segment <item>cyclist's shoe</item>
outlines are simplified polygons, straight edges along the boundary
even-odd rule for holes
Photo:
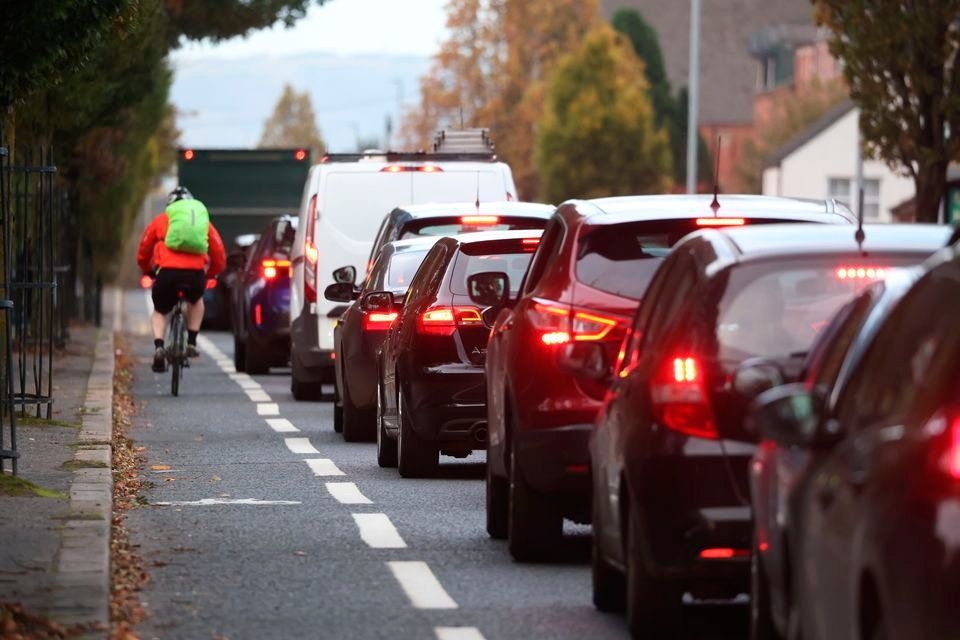
[[[157,347],[155,351],[152,367],[152,370],[157,373],[162,373],[166,371],[166,354],[165,349],[161,347]]]
[[[187,344],[186,349],[186,354],[188,358],[194,359],[199,358],[200,354],[196,345]]]

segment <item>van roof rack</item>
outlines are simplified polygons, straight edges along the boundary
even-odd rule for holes
[[[498,158],[492,151],[482,152],[429,152],[425,151],[407,152],[385,151],[373,151],[358,153],[338,153],[326,154],[320,159],[320,163],[332,163],[341,162],[346,163],[364,161],[405,162],[435,162],[458,161],[493,162]]]
[[[485,128],[472,128],[470,129],[448,129],[439,131],[434,138],[433,151],[437,153],[456,153],[460,152],[471,153],[492,153],[494,149],[494,144],[489,134],[489,130]]]

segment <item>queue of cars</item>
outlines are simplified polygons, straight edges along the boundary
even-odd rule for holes
[[[289,333],[295,398],[320,398],[320,383],[334,383],[334,427],[349,441],[376,440],[376,461],[406,477],[431,476],[443,458],[486,449],[486,528],[519,561],[549,561],[558,552],[564,518],[592,526],[593,602],[602,611],[625,609],[634,636],[669,637],[679,630],[685,601],[727,599],[749,593],[753,638],[960,638],[960,627],[951,607],[960,591],[960,335],[950,329],[960,307],[960,254],[946,225],[860,225],[848,209],[835,202],[749,196],[639,196],[563,202],[559,207],[517,202],[508,167],[483,154],[333,156],[310,170],[299,218],[274,222],[248,256],[245,285],[233,288],[238,360],[250,372],[279,361],[263,356],[255,305],[265,314],[275,286],[289,290]],[[264,269],[285,260],[289,276],[269,283]]]

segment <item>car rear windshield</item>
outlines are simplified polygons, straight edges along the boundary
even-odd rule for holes
[[[450,236],[471,232],[537,229],[544,229],[547,219],[516,217],[492,216],[483,215],[481,216],[465,216],[433,217],[421,220],[413,220],[404,225],[401,232],[400,239],[422,236]]]
[[[427,248],[422,250],[414,250],[395,253],[390,260],[387,276],[387,287],[391,290],[406,290],[421,264],[427,252]]]
[[[451,292],[457,295],[468,295],[467,280],[470,275],[483,272],[503,272],[507,274],[510,282],[511,296],[515,296],[517,292],[529,265],[533,252],[528,250],[518,249],[519,241],[512,241],[508,243],[482,243],[489,246],[485,248],[471,247],[467,245],[457,254],[451,284]],[[463,249],[470,250],[469,254]]]
[[[837,311],[863,289],[884,276],[890,269],[917,263],[925,257],[919,255],[912,259],[903,256],[887,257],[873,253],[868,261],[855,255],[848,258],[833,256],[747,263],[732,268],[722,280],[721,290],[710,297],[720,301],[715,308],[718,356],[721,362],[734,366],[747,358],[760,357],[775,359],[804,358],[821,331],[826,328]]]

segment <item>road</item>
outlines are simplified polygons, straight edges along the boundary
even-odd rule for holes
[[[589,528],[570,526],[561,559],[547,564],[519,565],[511,561],[504,543],[489,539],[484,528],[483,454],[459,461],[444,457],[439,477],[420,480],[401,479],[395,470],[376,466],[374,444],[347,444],[332,430],[332,404],[294,402],[286,371],[252,377],[232,372],[232,340],[228,334],[208,333],[201,337],[202,358],[186,372],[179,399],[169,395],[169,376],[150,372],[151,340],[142,334],[129,337],[138,360],[133,393],[143,406],[131,435],[146,451],[147,506],[132,511],[128,518],[131,536],[149,566],[150,582],[142,597],[151,616],[138,630],[142,638],[366,638],[462,640],[540,638],[628,638],[623,615],[597,613],[590,600]],[[745,638],[745,611],[742,606],[697,604],[689,607],[688,628],[690,638]],[[126,293],[124,326],[134,333],[145,330],[147,307],[142,291]]]

